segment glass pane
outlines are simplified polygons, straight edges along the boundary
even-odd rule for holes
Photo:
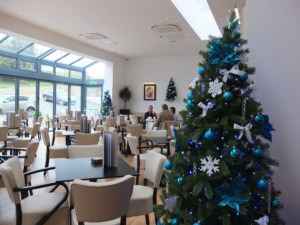
[[[81,86],[71,86],[71,109],[73,112],[73,116],[75,111],[81,111]]]
[[[31,43],[31,42],[16,38],[12,37],[10,37],[1,43],[0,44],[0,49],[3,50],[15,52],[17,52],[25,47]]]
[[[103,63],[99,62],[91,66],[86,69],[86,79],[104,79],[105,69],[105,63]]]
[[[58,50],[56,50],[56,51],[47,56],[48,57],[43,58],[43,60],[54,61],[58,59],[67,54],[68,53]]]
[[[58,61],[57,62],[65,64],[70,64],[75,61],[79,59],[80,58],[82,57],[72,54],[69,55],[63,58]]]
[[[49,50],[51,48],[37,44],[35,44],[31,46],[26,49],[19,54],[24,55],[35,57],[37,57]]]
[[[8,57],[2,56],[0,54],[0,67],[12,68],[16,68],[16,64],[17,62],[15,58]]]
[[[35,63],[33,62],[26,61],[22,60],[20,60],[20,68],[24,70],[36,71],[35,67]]]
[[[19,109],[23,109],[28,112],[28,119],[29,125],[33,125],[32,120],[36,118],[35,117],[33,118],[33,114],[35,114],[36,104],[36,81],[30,80],[20,80],[20,84],[19,103]]]
[[[101,96],[102,90],[101,92],[101,87],[87,87],[86,92],[87,92],[86,101],[86,114],[89,118],[93,115],[95,119],[99,115],[101,104]]]
[[[8,36],[7,35],[0,33],[0,39],[1,41],[4,37]]]
[[[0,75],[0,124],[3,125],[3,121],[6,121],[6,113],[9,112],[15,112],[15,80],[11,78],[1,77]]]
[[[66,114],[66,110],[68,107],[68,85],[58,84],[57,83],[56,90],[56,113],[59,115],[64,115]]]
[[[56,75],[58,76],[69,77],[69,70],[67,69],[62,68],[58,67],[56,67]]]
[[[79,61],[71,65],[73,66],[80,67],[84,67],[92,63],[93,62],[95,61],[93,60],[91,60],[87,58],[84,58]]]
[[[70,77],[73,78],[78,79],[82,79],[82,72],[73,70],[70,70]]]
[[[40,111],[44,117],[45,122],[48,114],[50,116],[52,117],[53,115],[53,83],[44,82],[40,82]]]
[[[54,74],[53,70],[53,66],[43,65],[41,65],[41,72],[46,73]]]

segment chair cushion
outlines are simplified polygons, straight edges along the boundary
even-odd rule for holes
[[[128,217],[135,216],[143,215],[151,213],[153,211],[152,206],[153,208],[153,189],[150,187],[139,185],[134,185],[133,192],[130,201],[128,213],[127,215]]]
[[[45,215],[52,209],[54,208],[57,203],[64,197],[65,193],[63,192],[53,192],[55,193],[39,194],[30,196],[21,201],[23,217],[22,225],[29,225],[36,224],[39,219]],[[69,208],[66,200],[61,207],[53,214],[45,224],[46,225],[54,224],[59,225],[69,225]]]
[[[22,137],[18,137],[20,138],[15,138],[17,139],[13,140],[13,146],[19,148],[26,148],[28,144],[31,140],[31,138]]]
[[[144,154],[140,154],[140,169],[145,169],[146,157],[146,155]],[[133,166],[136,170],[137,166],[137,156],[136,154],[133,158]]]
[[[117,219],[113,220],[105,222],[92,223],[86,222],[83,224],[88,225],[119,225],[120,223],[120,219]],[[76,218],[76,213],[75,209],[72,209],[71,212],[71,225],[78,225],[77,216]],[[99,213],[101,213],[100,211]]]
[[[55,146],[50,146],[49,149],[50,151],[49,156],[51,158],[67,158],[69,157],[68,150],[68,146],[66,145],[53,145]]]

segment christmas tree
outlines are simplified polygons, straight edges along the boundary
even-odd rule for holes
[[[169,101],[174,101],[177,95],[176,89],[173,79],[172,81],[172,77],[169,82],[166,94],[166,99],[164,100]]]
[[[208,44],[208,51],[199,51],[204,60],[199,64],[199,74],[190,85],[190,92],[185,100],[186,109],[181,112],[184,126],[176,133],[176,153],[170,156],[165,164],[166,171],[164,181],[166,186],[161,195],[162,205],[154,206],[156,218],[160,218],[157,224],[204,225],[244,225],[257,224],[272,225],[285,224],[279,217],[277,210],[283,207],[279,199],[280,192],[274,188],[272,180],[272,166],[278,166],[278,162],[271,158],[268,148],[267,140],[271,141],[273,128],[269,121],[269,116],[264,115],[261,105],[255,97],[253,82],[247,76],[255,73],[255,68],[247,66],[247,56],[249,50],[244,47],[247,42],[243,39],[238,31],[239,27],[238,20],[233,12],[228,26],[223,29],[223,38],[212,37]]]
[[[112,109],[112,101],[111,97],[109,93],[109,91],[105,91],[107,92],[104,92],[104,98],[101,109],[101,115],[108,116],[109,114],[109,110]]]

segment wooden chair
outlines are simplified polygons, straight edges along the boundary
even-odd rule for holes
[[[69,225],[69,207],[67,201],[68,194],[69,192],[66,184],[62,183],[59,184],[55,182],[42,184],[33,186],[26,186],[24,175],[26,176],[38,172],[45,171],[43,170],[33,171],[23,174],[21,163],[17,157],[8,160],[0,165],[0,171],[10,199],[15,204],[16,220],[16,225],[31,225],[36,224],[43,225],[41,224],[54,225]],[[50,193],[28,196],[28,191],[30,190],[47,187],[51,187],[54,186]],[[62,186],[65,190],[65,192],[53,192],[58,186]]]
[[[71,193],[74,204],[74,209],[71,205],[71,215],[72,225],[83,225],[87,222],[91,222],[95,225],[100,224],[110,225],[117,224],[126,225],[126,217],[128,210],[130,198],[132,194],[134,180],[131,175],[127,175],[114,181],[104,182],[91,182],[80,180],[75,180],[71,185]]]
[[[77,145],[97,145],[99,142],[101,134],[100,132],[90,133],[82,133],[78,132],[77,134],[76,132],[75,138],[77,142]]]

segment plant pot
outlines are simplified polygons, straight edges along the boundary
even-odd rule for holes
[[[120,114],[127,115],[131,114],[130,113],[130,109],[120,109]]]

